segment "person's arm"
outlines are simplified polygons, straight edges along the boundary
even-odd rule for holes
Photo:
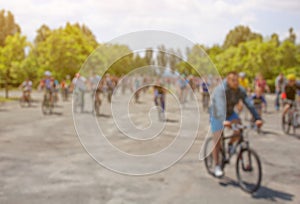
[[[20,89],[24,86],[24,82],[22,82],[19,86],[18,88]]]
[[[217,87],[213,92],[212,100],[211,111],[212,116],[221,121],[225,121],[226,117],[226,101],[225,90],[222,84],[218,86]]]
[[[255,109],[255,108],[248,97],[247,96],[247,95],[243,89],[242,92],[242,98],[243,102],[248,109],[251,113],[253,116],[255,120],[261,120],[261,118]]]
[[[264,96],[261,96],[261,99],[264,105],[265,104],[266,106],[267,102]]]

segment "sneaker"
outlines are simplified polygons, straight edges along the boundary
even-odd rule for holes
[[[220,177],[223,176],[223,172],[220,166],[218,164],[215,168],[214,173],[216,177]]]

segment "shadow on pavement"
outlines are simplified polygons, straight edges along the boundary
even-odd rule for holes
[[[166,119],[165,122],[172,123],[178,123],[179,121],[178,120],[170,119]]]
[[[277,131],[278,132],[266,129],[262,129],[261,132],[262,135],[267,135],[267,134],[280,136],[282,134],[277,133],[279,132]]]
[[[273,201],[277,201],[279,199],[286,201],[292,201],[294,196],[295,195],[293,195],[289,193],[284,192],[277,190],[272,189],[265,186],[261,186],[259,190],[256,193],[252,194],[252,197],[255,199],[263,199]]]
[[[258,191],[252,194],[252,198],[257,199],[263,199],[271,201],[278,201],[278,199],[286,201],[292,201],[294,196],[293,194],[288,193],[281,191],[272,189],[265,186],[261,186],[258,190]],[[224,177],[219,183],[221,186],[226,187],[231,186],[235,187],[240,188],[238,182],[228,177]],[[242,192],[242,189],[241,190]]]
[[[97,117],[99,117],[110,118],[111,116],[107,114],[98,114]]]
[[[288,135],[297,139],[300,139],[300,135],[296,134],[290,134]]]

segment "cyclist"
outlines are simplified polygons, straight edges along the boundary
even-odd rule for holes
[[[28,77],[20,86],[21,89],[22,87],[22,97],[24,100],[28,100],[29,101],[31,97],[32,85],[32,81],[28,80],[30,79]]]
[[[65,79],[62,80],[60,85],[61,89],[62,99],[65,101],[69,100],[68,99],[69,92],[70,82],[70,75],[67,75]]]
[[[249,87],[249,81],[246,77],[246,73],[244,72],[240,72],[239,75],[239,82],[240,86],[242,86],[248,93],[249,91],[250,88]]]
[[[279,111],[280,105],[280,96],[284,91],[285,86],[287,82],[286,83],[286,79],[283,74],[284,73],[281,73],[276,77],[275,82],[275,89],[276,93],[275,108],[278,112]]]
[[[266,100],[264,96],[263,97],[261,88],[257,87],[254,94],[251,97],[252,104],[254,105],[255,109],[262,119],[262,110],[266,104]],[[252,123],[254,120],[254,118],[252,118]]]
[[[237,72],[231,71],[233,72],[229,72],[225,80],[221,84],[217,86],[213,93],[212,102],[210,109],[210,122],[214,140],[215,144],[215,148],[213,150],[213,159],[215,162],[215,168],[214,173],[217,178],[223,175],[223,172],[219,164],[219,158],[218,158],[220,147],[220,141],[219,139],[222,133],[224,127],[230,127],[232,123],[241,123],[240,119],[238,115],[234,109],[241,99],[253,116],[255,120],[257,127],[260,127],[262,124],[261,118],[257,112],[247,96],[246,91],[239,85],[238,76]],[[237,138],[235,136],[228,144],[233,144]],[[240,132],[233,133],[238,136]]]
[[[59,81],[53,77],[51,77],[51,82],[53,83],[54,97],[54,103],[57,103],[59,99],[58,95],[59,91],[60,85]]]
[[[184,104],[186,101],[187,89],[188,83],[189,85],[189,81],[184,73],[183,75],[182,73],[181,78],[180,76],[178,80],[179,90],[179,99],[181,104]]]
[[[254,91],[257,87],[260,88],[261,88],[262,94],[263,95],[265,95],[265,91],[266,92],[270,93],[270,89],[266,82],[266,81],[261,73],[259,73],[256,78],[255,81]],[[264,111],[267,112],[267,105],[266,103]]]
[[[81,113],[85,112],[84,111],[84,108],[85,104],[84,97],[86,89],[86,78],[82,76],[78,73],[76,73],[75,76],[72,81],[71,88],[71,92],[75,91],[74,92],[75,96],[75,104],[74,111],[77,112],[77,107],[80,106]]]
[[[93,100],[92,109],[93,109],[92,112],[94,112],[96,107],[96,114],[99,115],[98,107],[95,106],[101,106],[101,100],[100,95],[101,89],[100,85],[101,77],[94,72],[93,72],[92,76],[89,79],[90,88],[92,92],[91,97],[92,95],[92,102]]]
[[[284,107],[282,116],[282,120],[284,120],[286,114],[293,105],[296,99],[297,89],[299,90],[300,89],[300,85],[296,83],[296,76],[293,74],[289,74],[287,77],[288,81],[285,87],[284,91],[285,91],[283,95],[284,103]],[[282,121],[284,122],[286,121]]]
[[[44,101],[46,98],[48,93],[50,97],[49,96],[50,104],[54,104],[52,103],[53,101],[53,95],[52,97],[54,90],[54,82],[51,77],[51,75],[52,75],[50,71],[45,71],[44,76],[44,80],[43,78],[40,82],[39,89],[44,90]]]
[[[159,79],[158,79],[155,85],[154,86],[154,102],[156,106],[160,106],[161,107],[161,111],[162,115],[160,115],[160,119],[163,120],[164,120],[165,106],[165,98],[166,92],[164,88],[163,88]]]
[[[108,102],[111,103],[112,95],[116,84],[114,82],[112,78],[109,73],[106,73],[105,76],[105,80],[104,78],[105,82],[106,90]]]

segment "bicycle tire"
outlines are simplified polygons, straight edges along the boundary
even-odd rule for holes
[[[282,119],[282,129],[285,134],[289,134],[292,123],[292,119],[289,114],[285,115],[285,118]]]
[[[236,166],[236,173],[238,182],[242,190],[243,190],[248,193],[253,193],[257,191],[260,187],[262,178],[262,170],[261,163],[259,157],[255,151],[250,148],[245,148],[240,151],[237,157]],[[249,173],[253,174],[253,170],[257,177],[254,182],[250,183],[250,182],[244,180],[244,176],[242,176],[242,173],[247,172],[251,172]],[[247,160],[248,158],[248,162],[252,164],[251,165],[249,164],[245,165],[244,160]],[[257,168],[255,171],[253,167]],[[255,163],[256,167],[253,165]]]
[[[214,170],[214,163],[211,148],[210,150],[209,145],[213,145],[214,146],[213,142],[213,138],[211,137],[205,141],[204,148],[204,159],[205,167],[208,173],[211,175],[215,177]],[[220,148],[219,155],[219,160],[220,162],[221,160],[223,164],[223,157],[222,151]],[[222,164],[222,170],[224,165]],[[211,143],[213,144],[210,144]]]
[[[26,103],[23,97],[22,96],[19,100],[20,107],[23,108],[25,107],[25,103]]]

